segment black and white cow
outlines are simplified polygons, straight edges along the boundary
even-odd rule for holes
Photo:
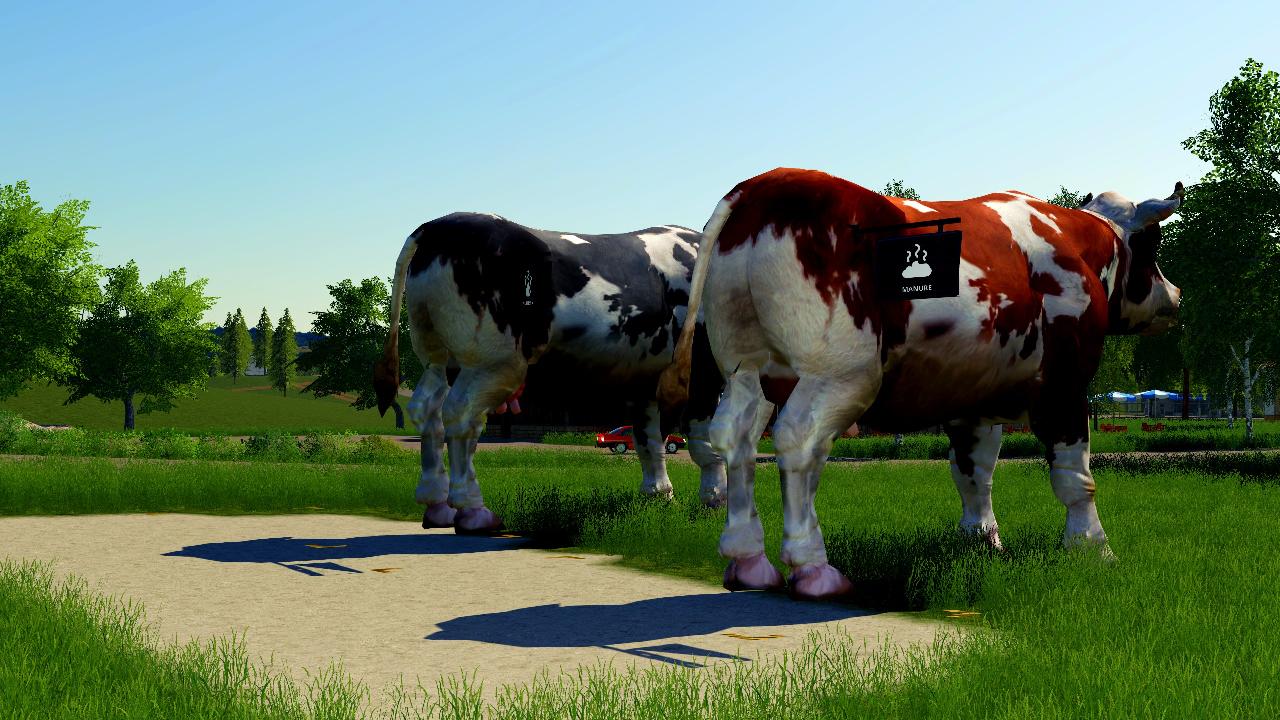
[[[513,396],[534,364],[544,377],[564,378],[564,393],[591,394],[624,407],[635,429],[636,447],[643,470],[642,493],[671,497],[673,490],[665,468],[663,441],[675,418],[673,411],[661,412],[655,398],[658,378],[671,361],[683,323],[700,234],[684,227],[664,226],[624,234],[592,235],[537,230],[488,214],[455,213],[423,224],[407,238],[396,265],[390,336],[374,373],[380,412],[389,407],[398,389],[398,332],[401,296],[407,304],[413,348],[426,368],[407,410],[422,434],[422,472],[415,499],[426,506],[423,527],[453,527],[460,532],[488,532],[502,523],[484,504],[472,459],[487,411]],[[714,377],[698,384],[688,403],[690,455],[701,468],[701,498],[711,506],[723,502],[726,481],[723,463],[710,449],[706,429],[719,397],[720,379],[709,361]],[[451,387],[446,379],[446,365],[451,356],[461,368]],[[449,466],[446,474],[442,449],[447,441]]]

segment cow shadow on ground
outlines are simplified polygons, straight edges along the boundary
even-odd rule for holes
[[[345,538],[289,537],[274,537],[249,540],[196,544],[163,555],[171,557],[188,557],[227,563],[284,563],[364,558],[394,555],[451,555],[516,549],[528,544],[528,539],[419,533],[415,534],[363,536]]]
[[[550,604],[456,618],[439,623],[437,631],[424,638],[428,640],[465,640],[526,648],[592,647],[661,640],[723,632],[732,628],[753,627],[781,628],[868,616],[877,612],[838,604],[797,602],[778,594],[750,592],[746,593],[706,593],[646,599],[618,605],[568,605]]]

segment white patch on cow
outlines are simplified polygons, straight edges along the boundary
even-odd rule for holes
[[[1060,316],[1080,318],[1089,305],[1090,299],[1084,287],[1084,279],[1080,274],[1067,270],[1054,261],[1055,249],[1047,240],[1036,233],[1032,224],[1032,217],[1037,218],[1056,232],[1062,232],[1054,219],[1037,209],[1020,197],[1008,202],[990,201],[982,203],[995,211],[1010,230],[1013,240],[1024,251],[1031,272],[1046,274],[1053,278],[1061,289],[1061,294],[1044,296],[1043,304],[1046,315],[1050,320]]]
[[[588,281],[580,291],[571,297],[559,297],[554,307],[551,334],[552,343],[559,349],[578,358],[585,363],[614,370],[620,377],[637,372],[659,372],[670,362],[673,346],[669,342],[667,351],[656,357],[637,352],[637,348],[626,335],[619,337],[611,334],[611,328],[621,320],[621,309],[611,310],[612,301],[605,298],[622,292],[618,286],[584,268]],[[585,332],[568,339],[563,336],[564,328],[584,328]],[[642,337],[639,349],[647,349],[648,343]],[[627,309],[633,317],[639,312],[630,305]]]
[[[680,228],[668,226],[666,233],[641,233],[637,235],[643,246],[653,267],[666,276],[668,283],[673,287],[687,290],[689,286],[689,276],[692,271],[675,257],[675,250],[678,246],[691,257],[696,258],[698,247],[681,235],[690,231]]]
[[[588,244],[588,241],[578,236],[570,234],[562,234],[561,238],[571,243],[576,245],[583,244]]]
[[[1113,243],[1112,253],[1112,257],[1109,263],[1102,268],[1099,277],[1104,286],[1108,298],[1110,299],[1116,287],[1117,281],[1117,275],[1120,262],[1120,254],[1117,247]]]
[[[914,200],[904,200],[903,204],[916,210],[923,213],[936,212],[936,210]]]

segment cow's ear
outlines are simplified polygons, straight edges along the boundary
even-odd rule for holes
[[[1094,195],[1090,192],[1085,195],[1079,202],[1079,207],[1082,208],[1090,203],[1093,199]]]
[[[1147,200],[1138,205],[1135,212],[1131,229],[1136,231],[1163,221],[1173,214],[1182,203],[1185,193],[1184,185],[1180,181],[1175,184],[1174,192],[1168,198],[1161,200]]]

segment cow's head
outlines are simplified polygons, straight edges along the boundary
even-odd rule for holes
[[[1185,192],[1182,183],[1178,182],[1172,195],[1165,199],[1154,199],[1135,204],[1115,192],[1105,192],[1094,198],[1087,198],[1080,208],[1105,217],[1117,226],[1128,251],[1128,262],[1118,264],[1122,272],[1112,293],[1110,311],[1110,331],[1120,333],[1157,334],[1175,325],[1181,291],[1163,276],[1156,263],[1157,250],[1161,237],[1160,222],[1168,218],[1181,204]]]

